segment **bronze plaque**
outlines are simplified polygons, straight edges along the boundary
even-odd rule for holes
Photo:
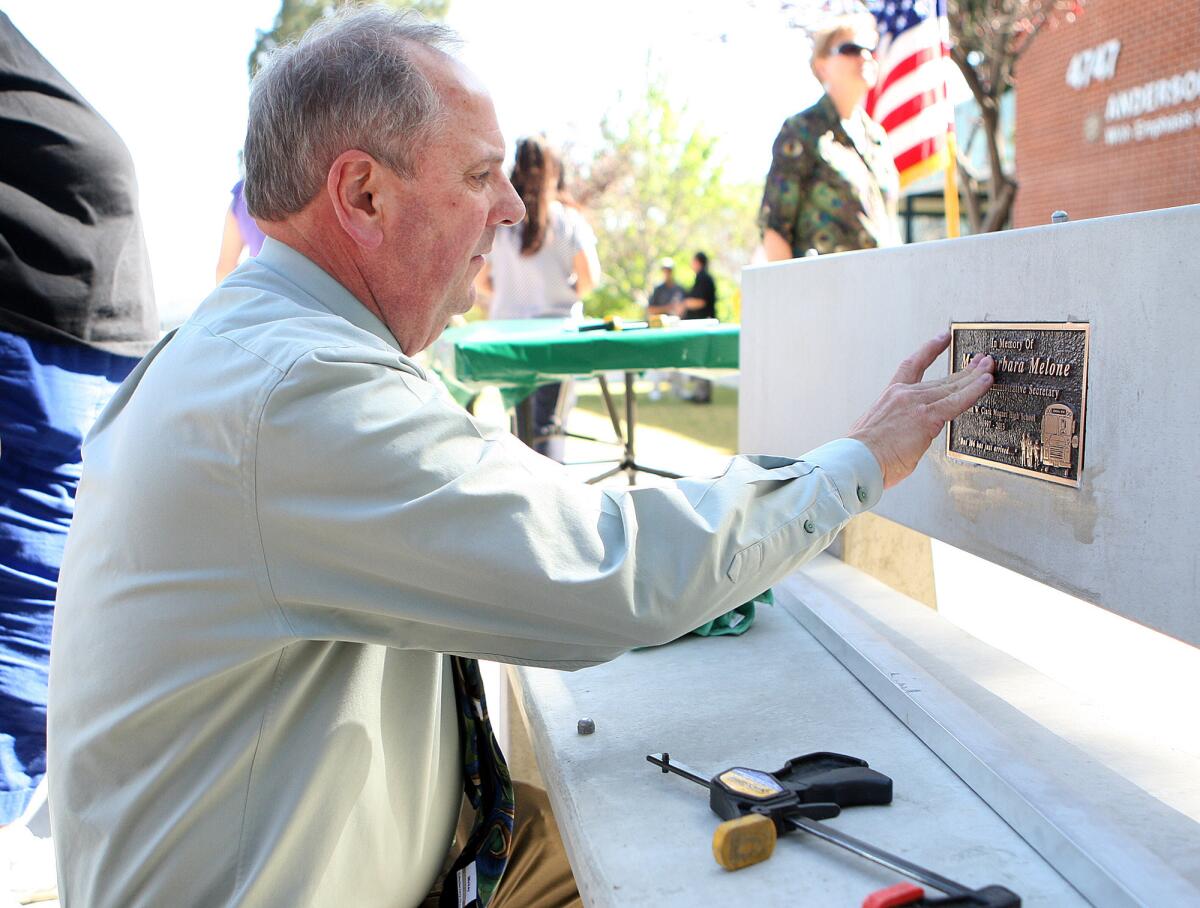
[[[1078,488],[1083,467],[1085,418],[1090,325],[1085,323],[952,323],[951,372],[964,368],[974,354],[990,354],[996,362],[994,386],[971,408],[951,422],[947,431],[947,455],[954,459],[974,462]]]

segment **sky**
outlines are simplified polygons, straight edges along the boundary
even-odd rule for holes
[[[448,20],[465,40],[459,55],[490,87],[509,146],[521,135],[544,131],[553,141],[585,150],[596,144],[601,116],[641,96],[649,71],[664,79],[670,96],[694,123],[719,137],[732,179],[762,180],[769,164],[771,143],[783,119],[816,100],[821,91],[808,67],[808,47],[802,33],[788,27],[774,0],[452,0]],[[8,0],[3,7],[13,22],[114,127],[131,150],[139,182],[140,202],[160,313],[166,325],[180,322],[211,289],[229,191],[238,177],[237,153],[243,141],[248,94],[247,59],[259,30],[271,27],[279,0],[221,0],[187,5],[151,0]]]

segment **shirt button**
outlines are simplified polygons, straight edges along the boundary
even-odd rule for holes
[[[857,495],[858,499],[861,503],[865,503],[868,498],[868,492],[863,486],[858,486],[857,491]]]
[[[805,532],[811,534],[815,532],[815,523],[810,519],[806,519],[803,525]]]

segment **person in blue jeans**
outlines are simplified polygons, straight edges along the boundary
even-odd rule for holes
[[[59,568],[80,474],[82,440],[106,401],[159,334],[150,273],[138,211],[132,160],[118,135],[0,12],[0,828],[16,823],[26,814],[46,772],[46,704],[52,620]]]

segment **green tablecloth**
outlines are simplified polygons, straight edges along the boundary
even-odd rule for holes
[[[739,326],[735,324],[709,324],[690,328],[686,322],[675,328],[580,332],[561,319],[536,319],[479,322],[445,331],[432,348],[432,363],[457,398],[466,399],[486,385],[499,386],[507,404],[523,399],[539,385],[569,377],[610,371],[641,371],[651,369],[737,369],[738,363]]]

